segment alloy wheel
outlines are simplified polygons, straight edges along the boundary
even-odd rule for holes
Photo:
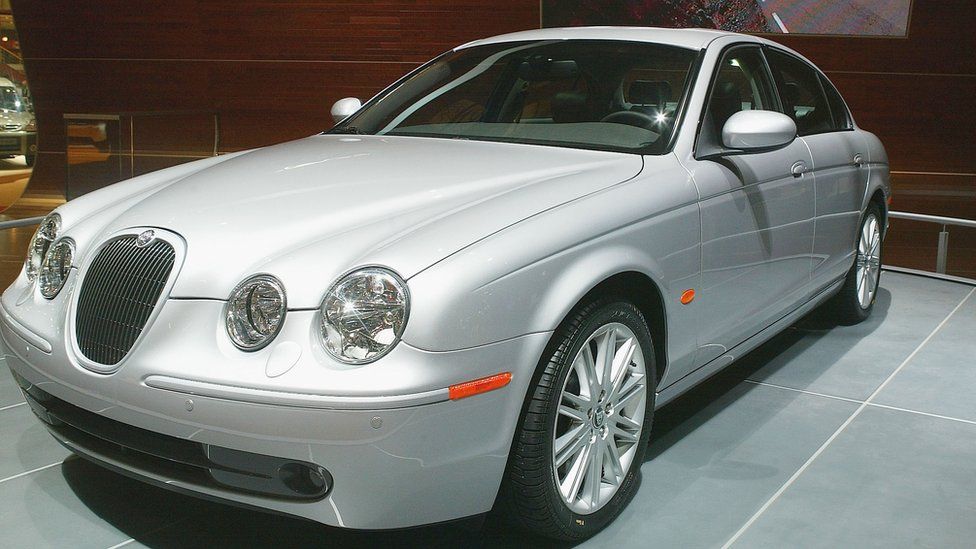
[[[645,360],[637,337],[631,329],[621,323],[609,323],[594,331],[582,346],[574,359],[562,389],[553,432],[552,461],[558,489],[564,504],[578,514],[593,514],[611,500],[632,467],[643,427],[647,397],[647,385]]]
[[[856,263],[857,297],[861,309],[867,309],[873,301],[877,288],[881,263],[881,240],[880,225],[877,218],[874,214],[869,214],[863,225],[859,239]]]

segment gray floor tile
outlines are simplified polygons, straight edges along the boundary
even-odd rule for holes
[[[705,547],[721,545],[763,504],[855,410],[857,404],[749,384],[741,384],[681,422],[677,427],[652,443],[649,449],[652,458],[644,464],[642,484],[636,496],[616,522],[584,546],[647,547],[651,539],[656,547]],[[669,406],[658,412],[668,422]]]
[[[74,471],[66,475],[76,496],[87,506],[93,508],[107,529],[113,527],[131,537],[124,547],[134,549],[139,547],[229,549],[273,547],[279,549],[321,547],[359,549],[371,547],[383,548],[422,547],[427,549],[469,547],[500,548],[549,547],[554,545],[544,540],[528,539],[520,532],[515,535],[508,531],[482,533],[463,529],[455,525],[440,525],[384,532],[365,532],[332,528],[307,521],[274,514],[258,512],[177,494],[158,488],[145,486],[123,477],[78,460]],[[0,547],[4,539],[0,533]]]
[[[51,436],[26,404],[0,412],[0,462],[0,480],[30,470],[63,460],[70,453]]]
[[[872,316],[863,323],[853,326],[838,326],[816,316],[806,319],[776,338],[777,343],[766,350],[776,350],[779,355],[761,357],[757,371],[751,374],[751,379],[804,390],[860,400],[866,399],[911,353],[967,294],[971,287],[960,284],[889,272],[882,276],[882,286]],[[751,367],[747,358],[739,367]]]
[[[0,490],[0,546],[15,548],[63,547],[103,549],[129,539],[158,529],[199,511],[197,500],[177,496],[116,474],[77,458],[69,458],[62,465],[1,483]]]
[[[0,510],[0,529],[5,547],[70,547],[103,549],[127,539],[126,535],[107,524],[91,509],[74,495],[62,475],[62,465],[0,484],[0,497],[4,503]]]
[[[24,402],[24,398],[20,389],[14,380],[11,373],[4,360],[0,359],[0,408]]]
[[[976,296],[972,296],[967,302],[940,331],[892,380],[873,402],[968,420],[976,422],[976,399],[973,394],[976,387]]]
[[[871,547],[886,548],[905,547],[972,548],[976,534],[976,426],[909,413],[868,407],[743,535],[735,547],[825,547]]]

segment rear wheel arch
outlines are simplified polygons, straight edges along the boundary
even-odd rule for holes
[[[888,224],[888,209],[886,201],[886,198],[882,189],[879,188],[874,191],[867,204],[876,204],[881,212],[882,217],[880,220],[883,228],[886,228]]]

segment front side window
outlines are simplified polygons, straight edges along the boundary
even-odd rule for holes
[[[482,140],[588,148],[653,154],[666,152],[676,116],[697,51],[673,46],[637,42],[594,40],[512,42],[471,47],[452,52],[426,65],[334,128],[331,132]]]
[[[836,128],[827,99],[820,82],[819,72],[798,58],[769,48],[767,56],[778,89],[785,113],[795,121],[799,136],[803,136],[831,131]]]
[[[735,113],[746,110],[776,110],[769,76],[761,53],[758,47],[747,46],[734,48],[725,53],[716,70],[705,113],[697,150],[699,156],[717,153],[724,150],[721,137],[723,128],[727,120]]]

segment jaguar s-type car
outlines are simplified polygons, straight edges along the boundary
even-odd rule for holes
[[[169,489],[355,529],[400,528],[495,512],[538,534],[570,540],[590,536],[616,517],[637,488],[654,411],[821,305],[845,324],[870,314],[878,286],[889,189],[887,156],[877,137],[857,127],[844,101],[825,75],[799,54],[762,38],[715,31],[635,28],[578,28],[529,31],[471,42],[432,60],[364,104],[347,97],[332,108],[340,123],[322,134],[270,147],[210,158],[134,178],[70,201],[45,218],[33,239],[23,271],[3,295],[0,322],[8,363],[31,406],[53,435],[73,452],[116,471]]]

